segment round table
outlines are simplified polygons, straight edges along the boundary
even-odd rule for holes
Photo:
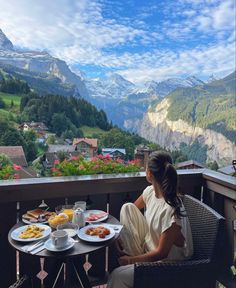
[[[45,249],[37,253],[32,255],[33,256],[47,258],[52,258],[56,259],[57,267],[58,265],[60,273],[62,265],[66,265],[66,271],[73,270],[79,282],[83,287],[90,288],[91,286],[88,278],[83,267],[82,256],[104,248],[109,246],[119,237],[119,233],[115,233],[115,235],[112,239],[102,242],[97,243],[95,242],[86,242],[79,239],[77,235],[73,239],[78,240],[73,247],[66,251],[60,252],[52,252]],[[26,224],[19,222],[12,227],[8,234],[8,240],[11,246],[22,253],[29,255],[23,248],[29,242],[23,242],[12,240],[11,235],[12,231],[21,226]],[[98,223],[102,225],[102,223],[119,225],[120,223],[114,216],[109,215],[106,221],[100,222]],[[69,277],[66,277],[64,287],[70,287],[70,281]],[[44,240],[46,241],[49,237]],[[56,277],[56,281],[58,277]]]

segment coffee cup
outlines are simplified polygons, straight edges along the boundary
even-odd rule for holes
[[[86,210],[86,201],[78,201],[74,203],[74,210],[78,209],[79,208],[84,211]]]
[[[51,233],[51,239],[52,243],[56,248],[61,249],[59,248],[63,248],[67,245],[69,237],[68,238],[68,233],[66,231],[62,230],[58,230]]]

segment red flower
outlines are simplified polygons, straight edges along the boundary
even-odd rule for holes
[[[55,160],[54,163],[54,165],[56,165],[60,164],[60,161],[59,160]]]
[[[78,156],[72,156],[70,159],[70,160],[75,161],[79,160],[80,157]]]
[[[13,165],[13,169],[16,171],[18,171],[22,169],[22,167],[18,165],[14,164]]]

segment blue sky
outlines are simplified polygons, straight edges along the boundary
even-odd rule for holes
[[[127,79],[136,83],[142,83],[148,80],[160,81],[172,77],[184,77],[190,75],[195,75],[204,80],[212,74],[218,77],[223,77],[235,69],[235,5],[233,0],[82,0],[0,0],[0,27],[13,43],[18,47],[36,50],[46,50],[52,55],[66,61],[73,71],[81,70],[89,77],[102,77],[110,72],[117,72]]]

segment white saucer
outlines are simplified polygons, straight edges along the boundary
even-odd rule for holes
[[[50,239],[47,240],[44,245],[45,245],[45,249],[46,249],[53,252],[59,252],[67,250],[73,247],[75,243],[73,239],[69,237],[68,243],[65,247],[61,248],[57,248],[52,244],[52,240]]]

